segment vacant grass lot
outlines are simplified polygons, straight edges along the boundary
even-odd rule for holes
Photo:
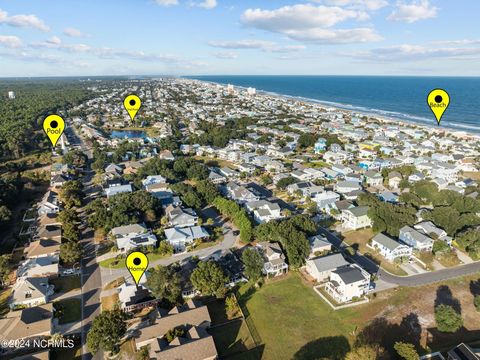
[[[296,360],[321,359],[341,360],[359,335],[373,342],[377,342],[393,353],[393,344],[397,341],[406,341],[415,344],[419,353],[424,354],[429,351],[446,350],[458,344],[459,339],[467,343],[478,340],[480,332],[480,313],[476,311],[473,302],[473,294],[480,294],[480,279],[476,276],[468,276],[426,286],[410,288],[399,288],[378,293],[369,303],[350,308],[333,311],[296,273],[290,273],[285,279],[269,283],[256,290],[252,289],[248,284],[240,288],[241,302],[249,314],[245,314],[254,325],[264,344],[262,359],[292,359]],[[434,306],[441,303],[450,304],[458,304],[465,326],[456,333],[439,333],[436,329],[434,314]]]
[[[55,317],[57,317],[59,321],[59,324],[65,324],[73,322],[80,321],[81,317],[81,300],[78,298],[68,298],[52,303],[55,310]]]
[[[315,293],[313,289],[303,284],[298,275],[291,274],[286,279],[265,285],[261,289],[254,291],[248,284],[240,289],[240,300],[247,308],[253,323],[265,346],[262,359],[292,359],[341,358],[350,348],[350,343],[353,339],[352,334],[356,327],[354,319],[357,311],[348,309],[340,311],[334,311]]]

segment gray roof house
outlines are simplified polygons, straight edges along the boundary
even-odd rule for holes
[[[384,257],[388,260],[392,261],[400,257],[407,257],[411,256],[412,252],[412,247],[408,246],[397,241],[379,232],[372,240],[372,246]]]
[[[273,242],[262,242],[257,245],[262,251],[264,258],[264,265],[262,271],[264,275],[269,276],[276,276],[284,274],[288,271],[288,266],[285,261],[285,257],[279,243]]]
[[[169,225],[173,227],[186,227],[193,226],[197,225],[198,221],[198,217],[196,213],[193,209],[189,208],[176,207],[170,204],[165,210],[166,215],[169,221]]]
[[[349,265],[350,263],[345,260],[342,254],[338,253],[326,256],[313,258],[306,261],[306,270],[317,282],[321,282],[327,280],[333,270],[344,267]]]
[[[401,241],[411,246],[415,249],[422,251],[431,251],[433,247],[433,239],[406,225],[400,229],[399,237]]]
[[[184,251],[186,246],[190,244],[195,240],[209,237],[209,233],[201,226],[189,226],[191,227],[177,228],[177,227],[165,229],[164,233],[168,242],[174,247],[175,251]]]

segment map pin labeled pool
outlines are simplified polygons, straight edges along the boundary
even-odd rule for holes
[[[131,275],[134,280],[136,285],[137,285],[148,267],[148,258],[144,253],[136,251],[129,254],[126,259],[126,266]]]
[[[44,119],[43,124],[43,129],[47,136],[51,142],[53,147],[55,147],[59,139],[63,133],[65,128],[65,124],[63,119],[57,115],[49,115]]]
[[[428,95],[427,99],[427,103],[431,110],[435,116],[438,125],[440,125],[441,118],[448,107],[450,100],[449,94],[445,90],[441,89],[433,89]]]
[[[130,117],[133,123],[135,117],[141,106],[141,101],[139,97],[135,95],[128,95],[124,100],[124,106],[130,116]]]

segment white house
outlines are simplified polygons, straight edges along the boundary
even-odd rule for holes
[[[265,200],[259,200],[257,201],[253,201],[246,203],[246,207],[248,211],[253,212],[254,218],[256,222],[260,224],[268,222],[272,220],[282,218],[281,209],[279,205]]]
[[[262,242],[257,245],[261,250],[264,258],[264,265],[262,271],[263,274],[267,276],[278,276],[283,274],[288,271],[288,265],[285,261],[285,256],[279,244],[274,242]]]
[[[400,240],[418,250],[423,251],[432,251],[433,245],[433,239],[426,235],[406,225],[400,229],[399,236]]]
[[[410,257],[412,253],[412,247],[402,244],[395,240],[379,232],[372,240],[372,246],[384,257],[389,261],[393,261],[397,258],[406,257]]]
[[[332,298],[339,303],[343,303],[351,301],[356,298],[360,298],[368,292],[370,281],[370,274],[364,270],[359,266],[355,264],[351,264],[351,265],[337,269],[331,272],[329,279],[325,287],[325,289]]]
[[[157,242],[156,236],[147,229],[144,224],[133,224],[117,227],[112,229],[111,232],[115,239],[118,249],[122,251],[128,251],[131,249],[136,248],[142,246],[155,246]]]
[[[342,210],[341,215],[341,219],[343,222],[343,226],[348,229],[356,230],[362,228],[368,227],[372,225],[371,219],[368,216],[368,206],[360,206],[356,207]]]
[[[208,232],[204,228],[200,226],[189,226],[191,227],[177,228],[169,228],[164,231],[166,239],[174,248],[175,251],[184,251],[187,245],[191,244],[194,240],[208,238],[209,236]]]
[[[45,193],[45,194],[38,206],[38,214],[39,216],[47,214],[54,214],[59,212],[60,211],[60,207],[58,199],[58,194],[55,192],[50,190]]]
[[[17,308],[30,307],[46,304],[49,298],[54,292],[54,286],[48,284],[48,278],[44,277],[34,277],[32,278],[26,278],[18,279],[12,289],[12,293],[9,301],[9,305],[12,310]]]

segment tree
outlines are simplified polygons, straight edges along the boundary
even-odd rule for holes
[[[150,270],[150,274],[147,278],[147,286],[157,298],[161,300],[161,304],[165,307],[170,307],[179,303],[181,298],[181,293],[180,278],[177,272],[174,271],[171,267],[163,266],[158,266]]]
[[[317,136],[309,133],[302,133],[298,139],[297,146],[300,148],[305,148],[314,146],[314,145],[317,140]]]
[[[216,197],[220,195],[216,187],[211,181],[206,180],[202,180],[197,182],[196,187],[197,192],[201,195],[205,203],[209,205],[212,204]]]
[[[0,224],[3,223],[10,221],[12,213],[7,206],[3,205],[1,206],[0,207]]]
[[[175,327],[177,328],[169,329],[164,336],[164,337],[168,343],[172,342],[175,338],[184,336],[185,332],[185,330],[184,329],[180,327]]]
[[[421,358],[420,357],[413,344],[409,343],[401,342],[397,342],[394,344],[394,348],[397,353],[402,359],[407,360],[418,360]]]
[[[126,321],[128,317],[126,313],[119,309],[115,309],[110,311],[103,311],[93,320],[92,325],[87,335],[87,345],[90,351],[95,354],[100,349],[111,352],[117,353],[119,349],[119,343],[121,339],[125,334],[127,329]]]
[[[11,269],[10,262],[10,256],[8,255],[1,255],[0,258],[0,284],[3,285],[8,281],[8,277]]]
[[[437,325],[437,330],[441,332],[453,333],[459,330],[463,325],[463,320],[460,314],[456,312],[454,308],[449,305],[441,304],[435,307],[435,318]]]
[[[262,257],[256,249],[252,248],[247,248],[242,255],[242,261],[245,266],[245,273],[248,279],[252,281],[255,281],[261,277],[264,261]]]
[[[286,177],[279,180],[276,185],[278,189],[284,189],[288,186],[297,182],[295,178],[288,176],[290,177]]]
[[[476,309],[476,310],[480,312],[480,295],[475,295],[474,300],[474,305]]]
[[[375,360],[380,359],[384,352],[384,349],[378,346],[372,345],[364,345],[355,348],[346,354],[345,360]]]
[[[77,242],[72,241],[68,241],[63,243],[62,243],[60,247],[60,258],[64,264],[73,264],[80,261],[81,257],[81,245]]]
[[[223,297],[225,293],[225,285],[229,279],[225,275],[221,267],[213,260],[210,260],[205,262],[202,261],[198,263],[196,268],[192,272],[190,279],[195,288],[199,290],[203,295],[215,295],[219,298]]]
[[[167,241],[160,241],[157,251],[158,254],[165,256],[170,256],[173,254],[174,250],[173,246]]]
[[[62,187],[59,192],[60,199],[64,205],[68,209],[74,206],[81,206],[81,201],[84,196],[82,189],[82,183],[77,180],[72,180],[64,183]]]

